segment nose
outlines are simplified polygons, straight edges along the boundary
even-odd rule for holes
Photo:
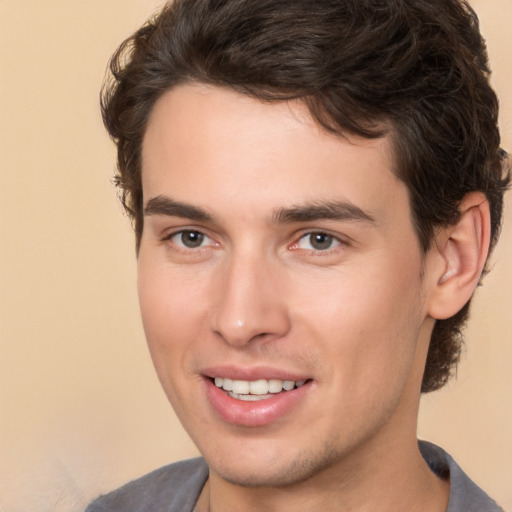
[[[220,277],[220,285],[218,291],[216,306],[212,313],[212,328],[215,333],[223,338],[225,342],[234,347],[243,348],[248,344],[257,340],[268,341],[277,339],[285,335],[290,328],[288,307],[284,290],[282,275],[277,263],[265,262],[258,258],[241,257],[231,261]]]

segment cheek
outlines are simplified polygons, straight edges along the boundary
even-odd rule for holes
[[[205,323],[201,319],[200,305],[203,303],[200,299],[201,292],[198,286],[185,279],[180,278],[179,274],[173,273],[164,265],[160,265],[141,254],[138,265],[138,292],[142,321],[149,349],[156,369],[164,388],[169,389],[168,381],[176,374],[175,369],[183,365],[186,353],[193,348],[200,336],[200,330]]]
[[[177,271],[166,261],[146,255],[141,251],[138,263],[138,291],[140,307],[145,330],[149,334],[156,335],[161,334],[162,340],[173,338],[172,334],[180,332],[179,327],[186,323],[194,325],[194,317],[200,313],[201,298],[204,294],[204,280],[194,272]]]
[[[380,259],[381,266],[375,264],[367,266],[372,270],[364,272],[344,272],[319,281],[315,293],[303,294],[298,310],[302,313],[302,323],[308,326],[308,338],[318,340],[317,349],[324,352],[324,361],[332,361],[332,374],[329,378],[343,380],[343,388],[352,387],[358,382],[362,386],[375,386],[376,391],[381,388],[381,383],[391,379],[404,380],[411,366],[415,353],[416,343],[421,323],[421,300],[418,290],[420,278],[416,268],[398,273],[398,266]],[[313,287],[304,284],[302,288],[311,291]],[[334,371],[340,367],[343,371]]]
[[[202,336],[200,330],[202,323],[198,306],[199,302],[193,293],[194,289],[186,286],[180,281],[159,270],[156,266],[147,264],[142,259],[139,263],[138,280],[138,289],[141,314],[148,347],[158,378],[167,397],[178,417],[186,424],[190,423],[189,415],[197,414],[187,406],[182,397],[190,397],[190,379],[196,378],[191,367],[191,355]]]

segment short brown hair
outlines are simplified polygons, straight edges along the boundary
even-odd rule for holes
[[[413,222],[423,251],[428,251],[435,227],[456,222],[460,200],[470,191],[483,191],[491,207],[492,248],[500,230],[504,192],[510,180],[506,153],[500,149],[497,97],[490,86],[486,49],[474,11],[462,0],[177,0],[167,5],[119,47],[112,59],[102,92],[103,120],[118,149],[118,173],[116,177],[124,207],[133,220],[138,250],[143,228],[141,170],[141,147],[148,119],[157,98],[180,83],[194,82],[227,87],[264,101],[302,100],[314,118],[328,131],[377,138],[389,132],[394,143],[397,175],[409,189]],[[443,387],[459,358],[462,341],[461,330],[469,313],[469,301],[455,316],[435,323],[421,389],[423,393]]]

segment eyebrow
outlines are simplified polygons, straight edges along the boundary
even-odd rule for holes
[[[330,220],[351,221],[361,221],[371,223],[375,223],[374,217],[357,206],[349,202],[343,201],[318,201],[311,204],[298,205],[279,209],[274,212],[272,216],[272,221],[277,224],[312,221],[326,219]],[[216,217],[206,210],[202,208],[189,204],[176,201],[169,197],[160,195],[150,199],[145,206],[144,211],[145,216],[159,215],[179,217],[197,221],[213,221]]]
[[[144,216],[158,215],[173,216],[199,221],[213,221],[214,216],[205,210],[203,209],[189,204],[178,202],[168,197],[162,195],[149,199],[144,209]]]
[[[319,201],[312,204],[299,205],[277,210],[273,216],[273,220],[277,223],[288,223],[313,221],[325,219],[331,220],[350,221],[361,221],[371,223],[375,223],[374,217],[368,212],[366,212],[357,206],[349,202],[343,201]]]

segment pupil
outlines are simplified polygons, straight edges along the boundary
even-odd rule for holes
[[[190,231],[186,231],[182,233],[181,238],[184,245],[189,248],[194,248],[198,247],[203,243],[204,235],[198,232]]]
[[[322,233],[316,233],[310,235],[310,240],[311,244],[315,249],[320,250],[324,250],[330,248],[332,241],[332,236]]]

